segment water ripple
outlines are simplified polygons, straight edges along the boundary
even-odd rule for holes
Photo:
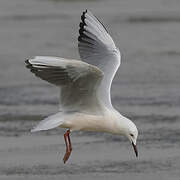
[[[56,14],[50,13],[52,14],[33,14],[29,15],[23,14],[12,15],[0,16],[0,21],[4,22],[11,21],[32,21],[47,20],[58,19],[56,20],[63,19],[68,19],[72,17],[70,15],[61,13],[62,14]]]
[[[20,175],[24,174],[29,175],[27,174],[36,175],[48,175],[69,174],[73,174],[100,173],[142,173],[165,171],[169,170],[176,171],[178,167],[176,167],[176,164],[179,160],[179,156],[175,161],[170,159],[162,160],[154,160],[132,161],[111,161],[99,162],[97,161],[93,162],[89,162],[85,164],[81,165],[75,164],[69,164],[68,167],[60,165],[43,165],[27,166],[5,167],[7,168],[3,167],[0,168],[1,174],[11,175],[16,174]]]

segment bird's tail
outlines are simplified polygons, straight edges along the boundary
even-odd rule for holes
[[[60,113],[57,113],[48,117],[43,120],[39,122],[39,124],[32,129],[31,132],[35,132],[39,131],[52,129],[57,127],[61,125],[62,123],[63,125],[64,120],[64,116],[62,112],[58,112]]]

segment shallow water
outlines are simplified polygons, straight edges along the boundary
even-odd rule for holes
[[[179,71],[180,65],[180,38],[179,33],[180,25],[179,0],[153,0],[149,1],[139,0],[115,0],[109,1],[101,0],[87,1],[23,0],[0,0],[0,7],[0,103],[0,179],[49,179],[129,179],[179,179],[180,159],[180,96],[179,92],[180,86],[180,75]],[[36,55],[48,55],[75,58],[79,58],[77,48],[78,25],[81,12],[88,7],[104,22],[122,53],[122,64],[114,80],[112,88],[112,100],[115,107],[122,113],[134,121],[139,129],[138,147],[140,156],[136,159],[131,146],[125,138],[104,133],[72,132],[73,150],[72,155],[65,166],[62,161],[65,150],[63,137],[64,129],[58,129],[32,134],[28,131],[39,121],[58,110],[58,88],[53,86],[34,77],[24,66],[24,59]]]

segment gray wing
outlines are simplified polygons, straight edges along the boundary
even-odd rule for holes
[[[101,100],[106,106],[111,107],[112,107],[111,101],[110,90],[112,81],[117,70],[120,64],[120,53],[112,39],[103,25],[89,10],[87,10],[82,14],[81,18],[78,41],[79,53],[82,60],[88,63],[98,67],[100,69],[104,72],[104,77],[101,83],[100,87],[98,91],[98,95]]]
[[[98,111],[99,103],[97,97],[97,89],[101,81],[103,76],[103,72],[96,67],[88,64],[84,62],[76,60],[70,60],[61,58],[37,56],[31,59],[26,60],[26,67],[30,69],[32,73],[33,73],[38,77],[42,79],[58,86],[61,86],[60,91],[60,106],[61,110],[66,111],[89,111],[94,112]]]

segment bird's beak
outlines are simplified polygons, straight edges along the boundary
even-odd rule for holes
[[[138,151],[136,146],[132,141],[132,145],[136,155],[137,158],[138,156]]]

